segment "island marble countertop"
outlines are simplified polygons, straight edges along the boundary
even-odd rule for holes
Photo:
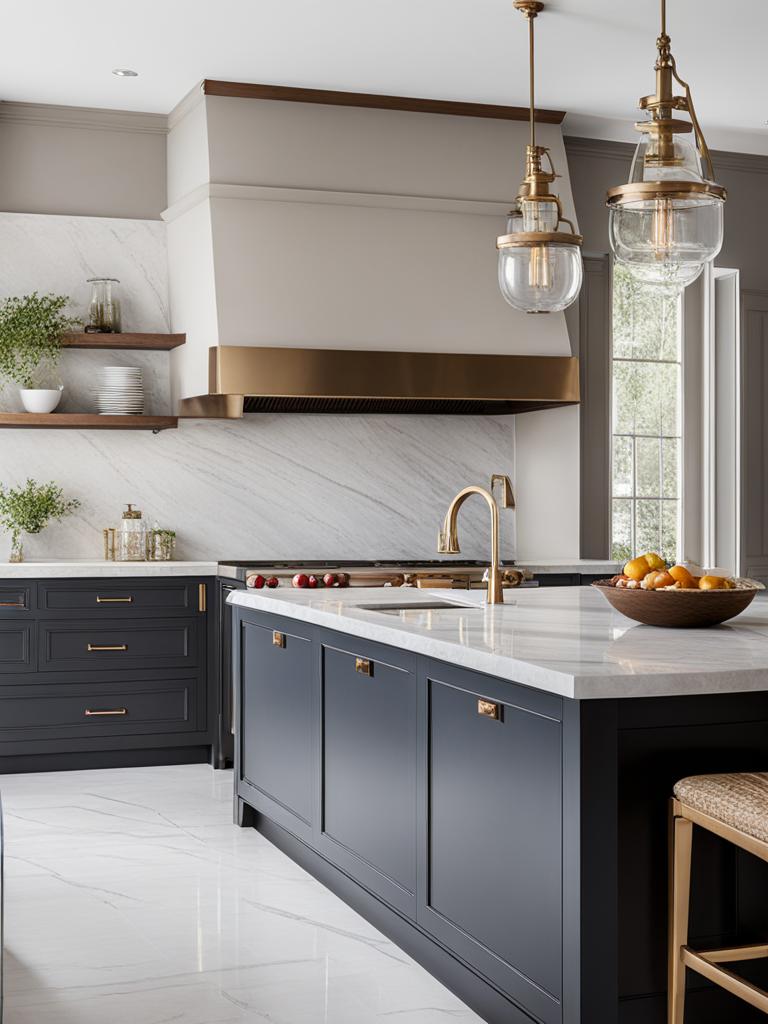
[[[51,560],[26,560],[20,563],[0,562],[0,579],[37,578],[85,578],[128,577],[202,576],[215,576],[217,572],[217,562],[187,561],[140,562],[117,562],[102,560],[55,559]]]
[[[485,606],[483,591],[446,592],[396,588],[361,588],[317,590],[237,591],[229,596],[230,603],[307,622],[410,651],[566,697],[579,699],[693,695],[768,690],[768,595],[758,595],[746,612],[722,626],[694,630],[666,629],[636,624],[612,609],[598,591],[589,587],[555,587],[506,590],[504,605]],[[361,605],[416,605],[431,601],[447,601],[457,607],[384,612],[363,609]]]

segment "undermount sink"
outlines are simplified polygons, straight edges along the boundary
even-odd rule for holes
[[[462,611],[478,610],[478,605],[463,604],[447,601],[434,600],[430,601],[415,602],[399,605],[381,603],[369,604],[363,604],[356,606],[362,610],[368,610],[386,614],[398,614],[405,611],[443,610]]]

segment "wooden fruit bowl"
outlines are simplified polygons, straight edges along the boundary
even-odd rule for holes
[[[715,625],[731,619],[745,610],[758,592],[765,589],[762,583],[749,579],[741,578],[736,580],[737,588],[730,590],[655,590],[615,588],[608,580],[595,581],[591,585],[599,590],[613,607],[627,617],[644,624],[674,628],[700,628]]]

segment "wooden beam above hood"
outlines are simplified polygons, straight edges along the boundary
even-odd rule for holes
[[[202,90],[205,95],[290,102],[309,103],[461,116],[488,118],[518,121],[527,121],[529,117],[528,107],[523,107],[373,94],[222,81],[205,79],[202,83]],[[536,109],[536,121],[540,123],[561,124],[565,116],[563,111]]]

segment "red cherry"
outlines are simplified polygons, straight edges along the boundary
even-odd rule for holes
[[[260,589],[264,587],[266,581],[264,577],[260,575],[250,576],[247,582],[248,586],[252,588],[256,588]]]
[[[277,588],[279,585],[279,579],[273,576],[266,580],[266,586],[269,588]]]
[[[303,573],[299,573],[294,576],[292,581],[292,585],[297,588],[306,588],[309,584],[309,577]]]
[[[339,573],[337,578],[338,586],[343,587],[348,587],[350,578],[348,573]]]
[[[326,587],[331,587],[337,585],[337,578],[335,574],[331,573],[326,573],[323,577],[323,582]]]
[[[309,575],[307,582],[307,586],[313,589],[318,587],[321,583],[317,576],[313,575]]]

